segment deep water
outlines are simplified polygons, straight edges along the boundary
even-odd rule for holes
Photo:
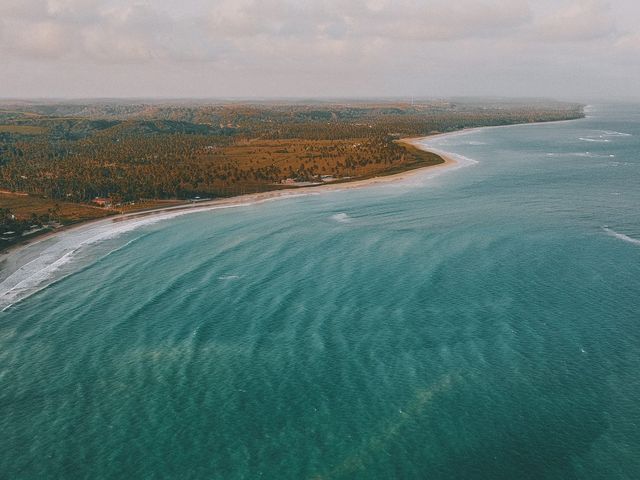
[[[64,478],[69,479],[255,479],[640,479],[640,106],[594,106],[587,119],[561,123],[488,129],[431,141],[436,147],[475,159],[479,163],[431,178],[418,176],[405,183],[301,197],[232,209],[186,215],[143,227],[79,250],[71,274],[0,313],[0,477],[10,479]]]

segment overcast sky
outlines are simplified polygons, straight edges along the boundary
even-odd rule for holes
[[[559,98],[640,97],[640,2],[634,0],[205,0],[0,0],[0,97],[195,97],[448,96],[463,95],[548,96]]]

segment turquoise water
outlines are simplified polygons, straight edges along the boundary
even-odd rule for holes
[[[566,123],[487,129],[433,141],[434,146],[475,159],[479,163],[432,178],[418,177],[406,183],[302,197],[225,210],[192,214],[141,227],[79,250],[67,276],[0,313],[0,477],[10,479],[64,478],[367,479],[640,479],[640,106],[596,106],[587,119]]]

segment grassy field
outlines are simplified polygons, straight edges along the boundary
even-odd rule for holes
[[[61,223],[68,224],[105,217],[117,213],[113,211],[87,205],[65,202],[51,200],[28,195],[0,192],[0,206],[7,208],[19,219],[26,219],[30,218],[32,214],[41,215],[50,214],[58,204],[59,210],[59,215]]]
[[[263,169],[276,165],[284,172],[297,172],[303,168],[316,174],[355,177],[364,177],[395,172],[396,168],[404,169],[437,164],[441,162],[437,156],[419,150],[408,144],[397,142],[405,151],[399,153],[400,157],[404,152],[404,157],[394,159],[393,165],[385,161],[387,152],[382,150],[378,151],[365,139],[356,138],[341,140],[312,140],[292,139],[272,140],[256,139],[221,148],[214,148],[200,157],[200,161],[219,164],[223,161],[237,166],[242,169]]]
[[[42,127],[37,126],[17,125],[0,125],[0,133],[8,133],[26,135],[38,135],[46,133],[46,129]]]
[[[232,163],[244,168],[262,168],[277,165],[284,170],[292,169],[297,170],[301,164],[310,165],[315,165],[318,170],[324,174],[331,174],[336,168],[336,162],[344,162],[349,153],[357,151],[362,145],[362,139],[336,140],[309,140],[293,139],[273,140],[253,139],[226,147],[214,149],[209,153],[203,155],[203,159],[218,163],[222,160]]]

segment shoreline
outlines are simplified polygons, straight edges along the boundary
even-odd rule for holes
[[[463,131],[470,133],[470,129],[453,132],[428,136],[404,138],[397,141],[416,147],[423,151],[436,154],[443,159],[442,163],[413,168],[400,172],[387,175],[374,176],[369,178],[300,187],[288,189],[271,190],[266,192],[252,193],[194,203],[189,203],[155,208],[84,221],[63,227],[7,247],[0,254],[0,283],[8,276],[2,269],[6,257],[55,237],[92,226],[106,224],[115,224],[141,218],[172,212],[186,212],[186,213],[254,204],[284,198],[294,198],[300,196],[335,191],[348,190],[401,181],[410,176],[414,176],[427,170],[433,171],[451,167],[458,163],[454,158],[453,154],[424,147],[423,141],[445,135],[449,135]]]
[[[185,214],[260,204],[269,201],[397,183],[422,174],[437,174],[477,162],[459,155],[432,147],[427,143],[431,140],[444,137],[468,134],[487,128],[500,128],[550,123],[556,122],[539,122],[535,123],[471,128],[425,136],[404,138],[397,140],[421,150],[435,154],[444,159],[442,163],[414,168],[396,173],[349,181],[248,194],[197,203],[157,208],[78,223],[41,235],[25,243],[13,245],[0,253],[0,311],[4,311],[16,303],[51,284],[46,282],[59,268],[70,260],[75,252],[85,244],[96,243],[147,224],[168,219]],[[66,236],[72,241],[65,244]]]
[[[114,223],[166,212],[186,210],[190,211],[205,210],[217,207],[236,206],[251,203],[259,203],[270,200],[331,191],[345,190],[401,181],[410,176],[414,176],[427,170],[434,171],[446,168],[450,168],[459,163],[460,156],[446,151],[433,148],[425,145],[425,141],[446,137],[469,134],[482,130],[498,128],[562,123],[585,119],[586,117],[573,119],[475,127],[423,136],[402,138],[397,141],[407,144],[424,151],[438,155],[443,159],[443,163],[419,167],[392,174],[375,176],[363,179],[300,187],[292,189],[270,191],[233,196],[191,204],[185,204],[156,208],[84,221],[60,228],[7,247],[0,251],[0,285],[7,276],[3,270],[3,264],[7,257],[19,251],[65,233],[89,226],[101,223]]]
[[[423,143],[432,136],[407,138],[399,140],[422,150],[434,153],[444,159],[442,163],[415,168],[392,174],[351,181],[248,194],[198,203],[172,206],[118,215],[100,219],[91,220],[66,227],[41,235],[25,243],[11,246],[0,254],[0,312],[5,311],[13,305],[45,288],[69,274],[63,274],[51,282],[57,271],[73,258],[76,251],[87,244],[100,242],[142,226],[186,214],[253,205],[275,200],[363,188],[372,186],[396,183],[424,173],[442,172],[459,165],[455,155],[447,152],[436,152]]]

